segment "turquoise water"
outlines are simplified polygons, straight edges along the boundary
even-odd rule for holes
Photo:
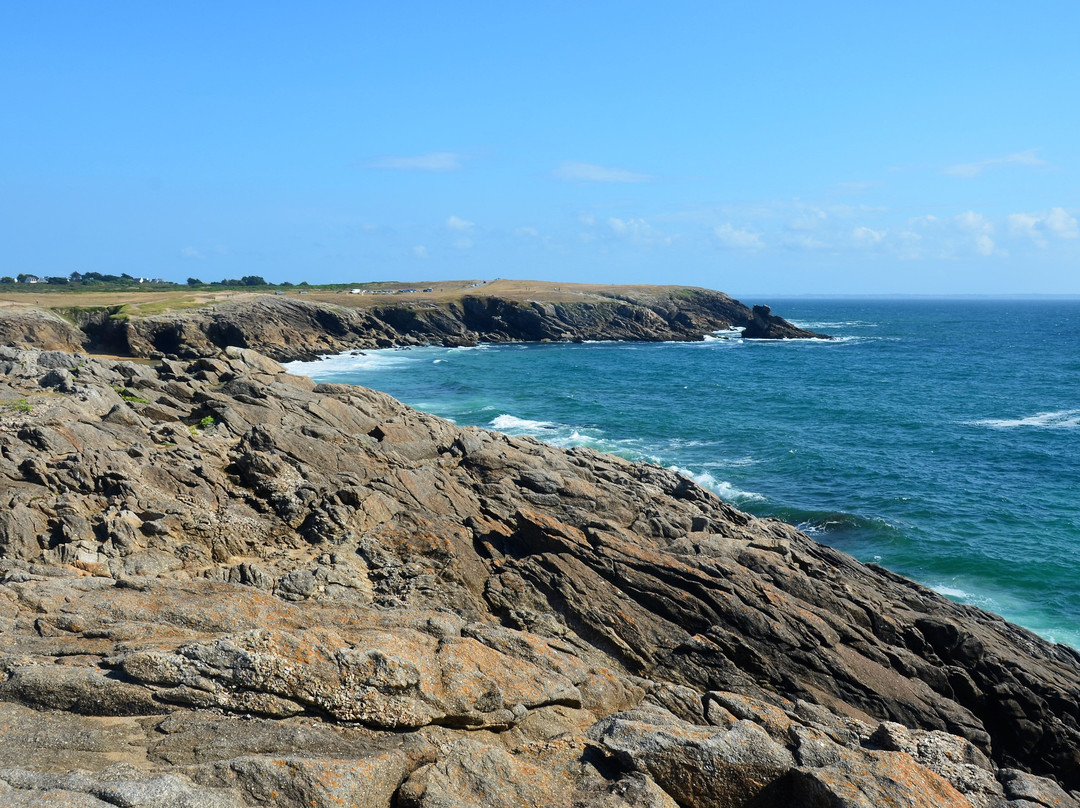
[[[1080,647],[1080,301],[855,301],[771,300],[775,311],[802,326],[839,336],[837,341],[744,342],[734,332],[701,343],[516,345],[376,351],[290,366],[322,381],[347,381],[383,390],[420,409],[467,424],[536,437],[558,446],[583,446],[676,468],[744,510],[790,521],[822,542],[909,576],[959,601],[990,609],[1052,640]]]

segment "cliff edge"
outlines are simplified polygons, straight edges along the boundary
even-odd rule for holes
[[[255,349],[277,360],[312,359],[321,354],[350,350],[433,344],[455,346],[516,341],[545,342],[599,340],[660,341],[693,341],[734,327],[755,329],[754,338],[827,337],[798,329],[771,313],[763,331],[761,315],[725,294],[706,289],[679,287],[610,287],[496,282],[480,288],[428,296],[416,291],[400,296],[333,294],[242,294],[226,300],[192,305],[183,298],[170,299],[175,309],[144,315],[138,306],[79,306],[79,295],[54,295],[63,306],[52,304],[67,320],[41,309],[35,325],[32,310],[23,307],[19,322],[4,323],[7,313],[0,312],[0,345],[83,351],[139,357],[174,355],[188,359],[210,354],[231,346]],[[169,298],[146,308],[169,308]]]

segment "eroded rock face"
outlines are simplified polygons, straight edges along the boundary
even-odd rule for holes
[[[580,449],[566,451],[477,429],[461,429],[365,388],[316,384],[249,350],[234,347],[219,355],[150,365],[0,348],[1,399],[26,403],[0,407],[0,800],[7,804],[268,805],[840,805],[1072,805],[1078,784],[1080,663],[1074,652],[811,541],[790,526],[742,514],[674,472]]]
[[[55,314],[31,307],[7,308],[0,315],[0,346],[19,348],[35,348],[47,350],[78,351],[82,347],[84,335],[77,327]]]

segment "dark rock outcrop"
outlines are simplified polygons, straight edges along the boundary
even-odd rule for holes
[[[0,348],[0,380],[25,405],[0,407],[0,799],[11,805],[354,805],[856,806],[1075,805],[1080,778],[1080,658],[1075,652],[819,544],[787,525],[742,514],[674,472],[580,449],[561,451],[531,440],[454,426],[365,388],[311,383],[250,350],[234,347],[219,355],[150,365]]]
[[[780,317],[771,313],[770,307],[766,305],[755,305],[752,310],[752,321],[742,330],[742,337],[746,339],[832,339],[829,336],[797,327]]]

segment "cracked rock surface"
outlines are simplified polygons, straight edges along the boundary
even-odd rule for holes
[[[581,449],[567,450],[443,422],[366,388],[312,383],[253,351],[237,348],[191,360],[136,364],[66,353],[0,348],[0,804],[83,806],[511,806],[1080,806],[1080,659],[1075,652],[816,543],[787,524],[750,517],[671,471]]]

